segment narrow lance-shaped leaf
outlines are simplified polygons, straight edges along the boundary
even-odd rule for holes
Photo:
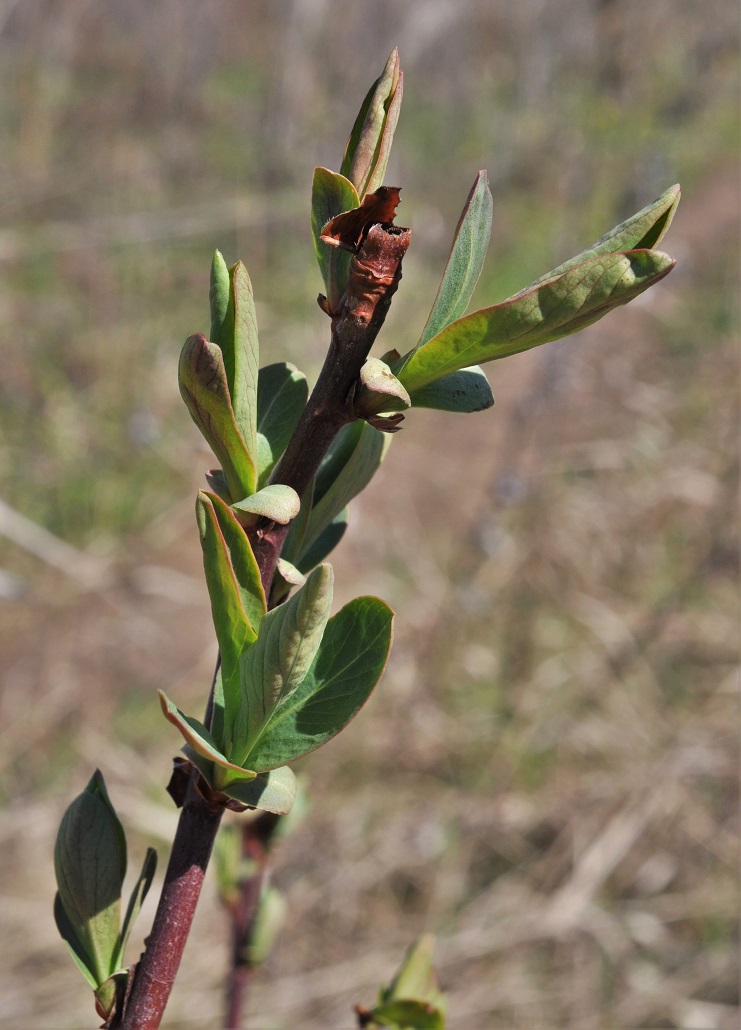
[[[132,891],[123,922],[116,957],[115,964],[119,969],[123,965],[125,950],[131,930],[138,916],[144,901],[151,886],[157,867],[157,852],[152,848],[148,846],[141,871]]]
[[[362,104],[349,138],[342,163],[341,173],[353,183],[361,200],[365,194],[374,192],[383,182],[403,95],[403,74],[401,70],[398,49],[394,48],[381,75],[372,85]]]
[[[234,336],[233,349],[224,351],[225,367],[237,426],[255,465],[257,464],[257,441],[256,434],[259,351],[256,316],[252,286],[247,270],[240,261],[230,271],[232,287],[234,314]]]
[[[469,303],[482,269],[491,233],[493,202],[488,183],[486,171],[482,170],[478,173],[460,217],[446,267],[431,311],[417,347],[423,346],[449,324],[463,315]]]
[[[240,500],[256,490],[256,471],[254,458],[239,430],[235,417],[222,352],[218,345],[208,341],[200,334],[194,334],[186,340],[179,362],[179,382],[181,394],[192,417],[219,460],[233,500]]]
[[[511,355],[574,333],[597,321],[612,308],[627,303],[668,274],[674,266],[674,260],[661,252],[642,250],[597,256],[539,287],[495,306],[477,311],[454,322],[415,353],[397,374],[412,396],[416,390],[461,368]]]
[[[242,765],[275,709],[286,702],[304,678],[319,647],[329,616],[332,601],[333,577],[331,566],[323,565],[312,574],[302,588],[287,601],[270,612],[263,618],[257,643],[243,655],[241,661],[241,687],[240,704],[234,718],[230,758]]]
[[[67,924],[75,935],[72,940],[65,936],[81,968],[86,967],[98,986],[102,985],[114,970],[120,927],[120,896],[126,869],[126,845],[123,829],[108,796],[102,775],[97,769],[86,788],[69,806],[60,825],[55,845],[54,862],[59,895],[59,905],[65,916],[57,920],[61,932]],[[84,957],[78,952],[75,943],[79,944]]]
[[[339,248],[328,246],[320,240],[321,231],[327,223],[339,214],[356,208],[360,205],[360,200],[353,184],[344,176],[321,167],[317,167],[314,172],[312,188],[311,213],[311,226],[316,255],[324,282],[330,311],[336,311],[340,300],[345,290],[352,253]]]
[[[204,557],[204,567],[211,603],[212,615],[221,654],[221,689],[225,708],[234,711],[239,699],[239,659],[244,650],[256,640],[259,623],[267,609],[258,567],[247,536],[228,506],[215,495],[200,490],[197,501],[197,516]],[[228,740],[222,740],[219,726],[215,722],[212,727],[219,745],[227,746]]]
[[[680,185],[673,185],[648,205],[606,233],[597,241],[578,254],[539,278],[509,299],[513,299],[559,277],[571,269],[598,255],[624,251],[650,249],[655,248],[665,235],[674,217],[681,195]]]
[[[209,339],[223,350],[233,346],[234,323],[234,313],[230,272],[220,251],[216,250],[212,260],[209,295],[211,322]]]
[[[328,622],[319,649],[307,674],[288,699],[275,710],[264,731],[245,761],[251,766],[260,770],[273,768],[294,761],[323,744],[342,730],[364,704],[382,674],[390,650],[393,614],[390,608],[377,598],[361,597],[352,601]]]

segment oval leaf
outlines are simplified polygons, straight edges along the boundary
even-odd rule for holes
[[[383,672],[391,646],[393,611],[376,597],[360,597],[351,602],[328,622],[318,651],[306,676],[285,703],[277,708],[253,750],[246,759],[250,766],[259,770],[274,768],[295,760],[317,748],[341,731],[364,704]]]
[[[477,311],[454,322],[413,355],[397,374],[410,393],[462,368],[511,355],[574,333],[597,321],[612,308],[630,301],[669,273],[676,263],[665,254],[655,251],[641,250],[598,256],[572,269],[553,281],[495,306]]]
[[[299,514],[300,506],[300,500],[298,494],[292,487],[281,484],[273,484],[268,486],[237,503],[231,506],[233,510],[257,517],[261,516],[281,524],[286,525]]]
[[[489,383],[483,371],[476,365],[447,375],[415,391],[411,396],[413,406],[460,413],[472,413],[488,409],[495,403]]]
[[[330,565],[322,565],[310,576],[303,587],[287,601],[263,617],[257,643],[243,655],[240,664],[241,682],[240,703],[231,723],[227,706],[227,723],[232,726],[232,742],[230,756],[242,766],[277,706],[285,704],[306,675],[320,645],[330,612],[333,592],[333,573]]]
[[[353,184],[342,175],[318,166],[314,172],[311,207],[311,226],[316,255],[325,285],[330,311],[336,311],[347,282],[348,271],[352,255],[344,250],[328,246],[320,241],[320,235],[325,225],[336,216],[359,206],[360,200]]]

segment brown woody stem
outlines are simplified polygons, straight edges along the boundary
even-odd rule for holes
[[[355,417],[352,402],[359,373],[382,326],[401,277],[401,263],[412,236],[409,230],[390,225],[371,225],[350,265],[347,289],[332,320],[331,344],[320,375],[273,479],[277,483],[291,485],[300,496],[305,492],[337,432]],[[193,918],[208,863],[223,811],[197,792],[194,772],[183,806],[153,926],[140,962],[133,972],[134,979],[121,1024],[123,1030],[158,1030],[177,972]],[[267,597],[289,527],[270,523],[250,537]],[[239,1008],[245,1004],[245,990],[239,991]]]

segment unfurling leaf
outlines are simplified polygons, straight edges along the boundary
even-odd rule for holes
[[[283,525],[287,524],[298,515],[300,508],[300,500],[298,495],[292,487],[281,484],[273,484],[267,486],[241,501],[236,503],[231,506],[240,518],[242,514],[252,517],[252,522],[260,516]]]
[[[319,648],[307,673],[290,695],[276,708],[247,759],[250,765],[259,769],[269,769],[294,761],[320,746],[340,732],[362,707],[382,674],[390,650],[393,614],[390,608],[377,598],[361,597],[349,603],[327,623]]]
[[[366,360],[360,371],[360,387],[356,392],[354,403],[354,410],[357,417],[364,418],[382,412],[394,411],[410,407],[411,401],[408,393],[384,361],[371,357]]]
[[[382,185],[400,109],[403,92],[403,73],[400,69],[399,51],[395,48],[390,55],[382,74],[372,85],[362,104],[349,138],[342,163],[341,171],[354,185],[361,199]]]

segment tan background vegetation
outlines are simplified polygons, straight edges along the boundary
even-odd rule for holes
[[[336,167],[358,103],[395,44],[406,71],[405,100],[388,180],[403,186],[400,220],[415,232],[383,348],[412,346],[430,305],[460,208],[478,168],[488,167],[495,203],[493,240],[478,305],[502,299],[680,180],[685,194],[665,247],[680,264],[656,290],[578,337],[488,367],[497,405],[479,416],[412,412],[377,480],[353,509],[350,534],[335,555],[339,600],[372,591],[398,610],[393,661],[371,702],[342,737],[301,764],[313,806],[303,826],[281,847],[273,878],[289,898],[289,924],[253,993],[251,1028],[350,1028],[353,1003],[370,1002],[416,932],[434,930],[452,1028],[664,1028],[728,1030],[737,1024],[738,811],[737,807],[736,310],[738,216],[736,7],[728,0],[565,0],[352,3],[347,0],[158,0],[6,0],[0,6],[0,269],[0,552],[1,742],[0,1025],[15,1029],[93,1026],[91,998],[52,928],[52,842],[64,807],[99,765],[127,828],[132,867],[152,842],[164,862],[176,815],[162,791],[178,742],[153,698],[161,686],[188,711],[202,707],[215,655],[192,506],[209,458],[177,395],[176,364],[182,339],[207,325],[207,273],[213,247],[246,262],[255,286],[264,363],[288,358],[314,376],[327,341],[308,226],[309,182],[315,163]],[[170,1027],[218,1027],[227,932],[209,884],[167,1018]]]

